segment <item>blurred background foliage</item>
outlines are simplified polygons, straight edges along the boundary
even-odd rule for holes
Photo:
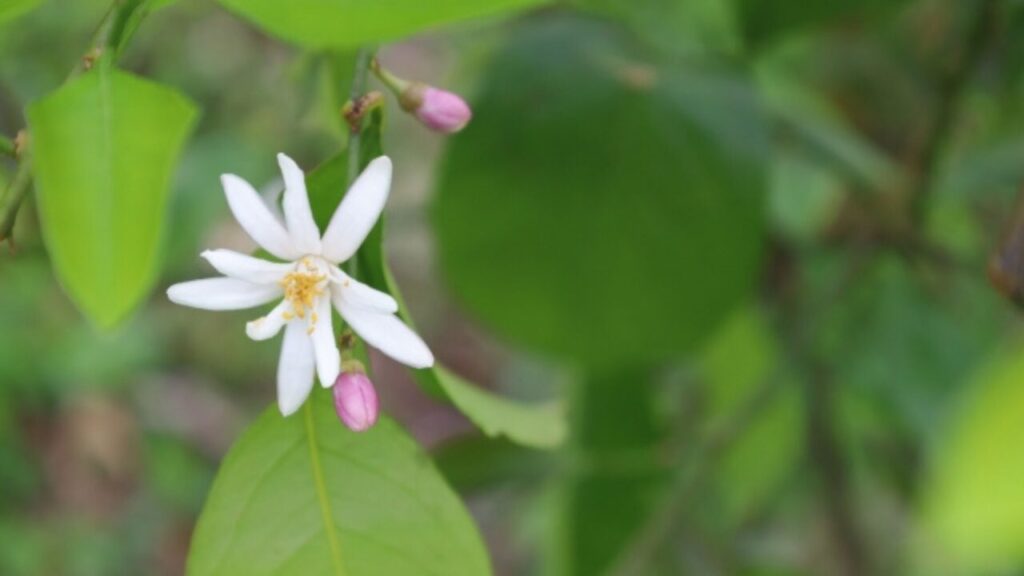
[[[474,105],[474,123],[447,142],[391,111],[384,146],[399,167],[389,212],[389,256],[418,324],[443,361],[471,379],[523,399],[563,397],[569,406],[572,437],[560,451],[536,452],[482,437],[457,413],[430,400],[386,359],[374,358],[384,406],[431,450],[446,477],[467,501],[484,533],[497,574],[592,575],[745,574],[1015,574],[1024,570],[1024,346],[1015,308],[987,282],[989,255],[1001,252],[1007,279],[1023,282],[1011,233],[1024,164],[1024,3],[1017,0],[691,0],[575,0],[459,24],[384,46],[380,58],[399,73],[462,91]],[[31,205],[15,227],[16,250],[0,259],[0,575],[180,574],[194,523],[220,459],[247,422],[272,400],[276,345],[242,338],[242,318],[172,308],[159,290],[121,329],[100,335],[83,320],[54,280]],[[344,131],[335,107],[345,55],[288,47],[209,1],[167,2],[145,22],[123,59],[124,68],[177,88],[199,104],[201,117],[176,175],[159,286],[206,273],[195,254],[204,247],[248,247],[228,215],[216,176],[227,171],[275,187],[273,154],[285,149],[309,169],[333,154]],[[24,125],[23,107],[59,86],[109,4],[104,0],[0,1],[0,133],[11,136]],[[1,164],[0,183],[11,177],[13,165]]]

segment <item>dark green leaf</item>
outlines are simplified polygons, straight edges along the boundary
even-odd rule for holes
[[[619,40],[618,30],[592,22],[557,18],[525,31],[493,62],[469,127],[451,142],[434,207],[442,264],[452,288],[473,314],[504,336],[533,348],[596,365],[620,365],[664,360],[688,352],[749,294],[760,267],[764,176],[743,149],[728,151],[722,142],[765,141],[758,114],[747,107],[752,98],[722,96],[743,83],[709,81],[709,73],[688,74],[645,62]]]

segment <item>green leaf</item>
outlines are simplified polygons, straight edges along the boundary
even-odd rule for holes
[[[153,280],[158,264],[158,247],[163,227],[170,182],[180,150],[196,116],[194,107],[185,98],[170,89],[101,65],[28,108],[36,186],[45,238],[56,272],[67,292],[83,312],[100,327],[110,327],[122,319],[143,299]]]
[[[649,62],[620,40],[621,31],[596,22],[556,18],[519,32],[512,43],[494,60],[476,104],[473,122],[451,141],[433,209],[443,269],[453,290],[471,313],[505,337],[534,349],[598,366],[638,365],[680,356],[692,350],[752,289],[761,263],[764,174],[743,150],[728,147],[742,135],[747,142],[764,141],[763,127],[738,82],[724,82]]]
[[[18,17],[33,9],[39,4],[41,0],[3,0],[0,4],[0,24]]]
[[[973,574],[1011,573],[1024,559],[1024,501],[1021,497],[1021,489],[1024,484],[1024,454],[1020,442],[1024,434],[1024,388],[1021,384],[1021,376],[1024,372],[1024,355],[1019,344],[995,358],[972,379],[968,395],[953,421],[945,441],[936,453],[937,459],[926,487],[926,525],[932,530],[934,548],[924,551],[930,562],[948,573]],[[938,573],[937,569],[919,573]]]
[[[220,0],[223,5],[269,32],[286,40],[311,48],[338,47],[351,47],[404,37],[432,27],[501,13],[505,11],[541,4],[544,0],[446,0],[442,2],[426,2],[419,0],[392,0],[388,2],[378,2],[354,0],[294,0],[286,3],[275,0]]]
[[[661,464],[667,428],[659,423],[657,399],[650,372],[628,370],[591,375],[577,386],[572,406],[573,441],[567,460],[573,464],[565,467],[560,492],[563,501],[552,509],[559,515],[554,525],[558,533],[549,538],[551,569],[549,573],[561,576],[584,576],[619,573],[610,569],[621,561],[623,552],[632,545],[663,501],[670,476],[668,468]]]
[[[504,436],[520,444],[540,448],[553,448],[562,443],[566,434],[564,411],[560,403],[554,401],[535,406],[513,401],[478,387],[438,364],[432,369],[410,371],[418,384],[430,394],[449,400],[489,437]],[[357,253],[357,272],[360,280],[395,297],[400,305],[399,316],[412,328],[415,324],[388,267],[383,245],[385,219],[383,215]],[[307,182],[311,205],[318,225],[323,229],[345,194],[347,178],[347,154],[342,152],[329,159],[308,175]],[[382,111],[373,110],[362,135],[363,164],[382,153],[381,141]]]
[[[223,462],[193,537],[187,572],[190,576],[235,574],[258,575],[330,574],[341,576],[432,574],[439,576],[475,576],[491,574],[486,551],[467,511],[417,445],[391,420],[384,418],[369,432],[358,434],[345,429],[334,414],[329,391],[317,389],[300,413],[286,419],[271,406],[239,440]]]

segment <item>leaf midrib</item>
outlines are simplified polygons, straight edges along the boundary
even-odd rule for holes
[[[335,576],[346,576],[336,532],[329,503],[317,446],[316,433],[312,410],[312,402],[307,401],[303,409],[313,477],[320,509],[331,553]]]

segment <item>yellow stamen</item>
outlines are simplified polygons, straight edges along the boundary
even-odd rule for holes
[[[291,303],[293,315],[288,312],[282,313],[285,319],[290,320],[296,315],[300,318],[305,318],[307,308],[311,309],[315,307],[316,299],[323,294],[322,282],[326,279],[324,275],[315,273],[317,268],[304,258],[301,262],[309,272],[294,271],[288,274],[282,279],[280,284],[284,289],[284,298]]]

